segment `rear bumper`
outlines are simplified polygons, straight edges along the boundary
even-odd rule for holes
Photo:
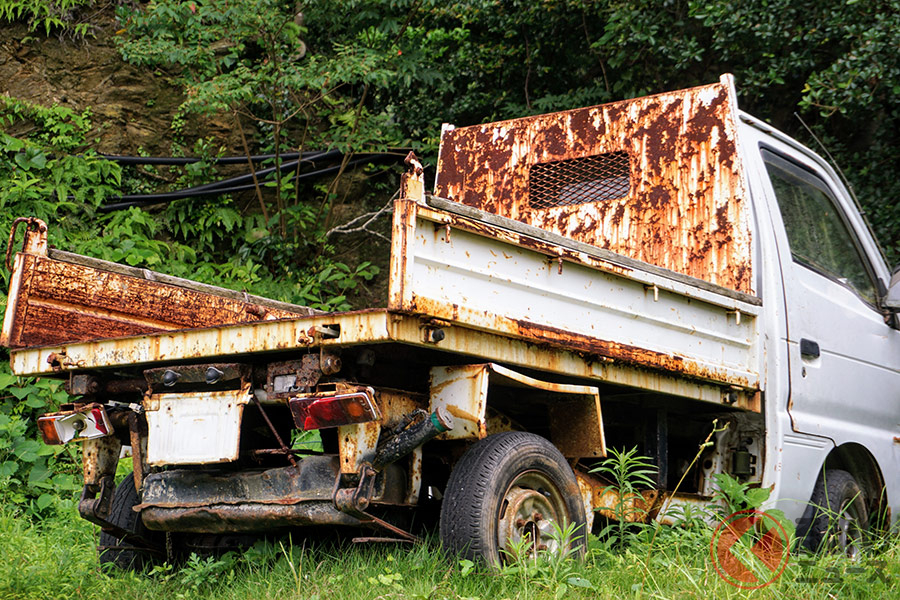
[[[135,507],[147,528],[155,530],[208,533],[260,532],[298,526],[325,525],[360,526],[360,519],[336,509],[333,499],[340,476],[339,458],[335,456],[311,456],[299,461],[297,467],[290,466],[265,470],[230,472],[218,472],[187,470],[172,470],[148,475],[144,482],[142,504]],[[396,504],[405,495],[405,480],[401,469],[388,467],[375,480],[372,503]]]

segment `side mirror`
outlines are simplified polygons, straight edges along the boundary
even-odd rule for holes
[[[891,280],[887,292],[882,301],[882,306],[888,309],[892,312],[900,312],[900,264],[892,272]]]

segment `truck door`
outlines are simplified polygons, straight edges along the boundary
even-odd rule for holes
[[[878,306],[878,268],[871,258],[875,245],[866,237],[861,219],[848,202],[842,206],[840,190],[835,189],[828,174],[811,161],[796,158],[796,152],[763,147],[762,152],[770,186],[768,192],[777,199],[783,230],[778,235],[786,300],[790,386],[789,411],[794,431],[831,438],[837,445],[857,441],[876,455],[883,468],[891,462],[892,436],[898,435],[900,416],[900,344],[899,332],[889,326]],[[777,231],[779,215],[774,216]]]

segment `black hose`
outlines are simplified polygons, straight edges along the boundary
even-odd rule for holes
[[[219,181],[179,190],[179,193],[196,192],[222,188],[237,184],[242,184],[253,180],[254,174],[245,174],[224,179]],[[307,162],[312,163],[321,160],[326,160],[342,156],[342,152],[334,151],[312,154],[307,158],[303,158],[299,160],[289,160],[284,162],[279,166],[282,172],[294,169],[298,163],[302,163]],[[256,171],[255,173],[257,180],[261,180],[270,174],[276,171],[277,167],[268,167],[268,168]],[[129,196],[123,196],[120,198],[126,198]]]
[[[221,157],[209,159],[205,159],[190,157],[148,157],[100,154],[101,158],[122,164],[137,165],[164,165],[173,166],[191,164],[205,160],[212,164],[223,165],[248,163],[248,157],[242,156]],[[293,152],[279,154],[282,159],[293,160],[316,154],[318,152],[306,152],[302,153]],[[253,155],[249,157],[251,162],[260,162],[277,158],[275,154],[267,154],[265,155]]]
[[[206,159],[191,157],[146,157],[103,154],[98,154],[102,158],[122,164],[143,165],[167,165],[172,166],[196,163],[205,160],[212,164],[220,165],[243,164],[248,163],[248,156],[235,156]],[[293,152],[277,154],[251,155],[249,159],[253,162],[261,162],[279,157],[285,160],[312,160],[319,155],[334,154],[343,154],[338,151],[312,151],[303,153]],[[401,149],[397,152],[405,156],[409,149]]]
[[[127,208],[134,206],[140,207],[155,204],[167,203],[175,200],[193,197],[213,197],[229,193],[244,191],[255,189],[255,184],[228,187],[202,190],[183,190],[158,194],[136,195],[126,195],[110,198],[120,201],[104,205],[98,208],[98,212],[104,213]],[[338,172],[341,168],[340,164],[335,166],[304,173],[288,178],[289,181],[297,181]],[[350,168],[380,158],[391,156],[382,154],[369,158],[362,158],[349,161],[343,168]]]

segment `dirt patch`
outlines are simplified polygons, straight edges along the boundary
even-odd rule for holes
[[[48,106],[59,104],[79,111],[91,107],[94,127],[92,145],[98,152],[114,154],[136,154],[139,146],[154,156],[170,153],[172,119],[183,98],[181,86],[167,72],[133,66],[123,61],[115,45],[117,26],[112,10],[92,16],[95,37],[82,40],[61,39],[55,36],[44,37],[42,32],[30,33],[25,24],[0,22],[0,93]],[[238,140],[233,138],[230,122],[193,118],[185,127],[184,143],[189,147],[196,137],[211,135],[224,141],[229,148],[238,148]]]

